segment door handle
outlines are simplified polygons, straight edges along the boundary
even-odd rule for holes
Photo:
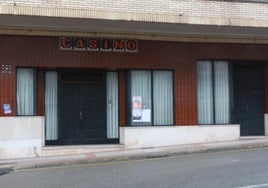
[[[81,110],[79,116],[80,116],[80,120],[84,119],[83,118],[83,112]]]

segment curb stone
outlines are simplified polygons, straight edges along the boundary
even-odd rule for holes
[[[61,156],[43,157],[31,159],[26,159],[8,164],[10,169],[2,170],[4,172],[8,171],[10,172],[14,171],[27,170],[41,168],[59,167],[75,165],[92,164],[106,163],[113,162],[148,159],[169,157],[174,156],[184,156],[196,154],[200,154],[216,152],[242,150],[250,150],[268,147],[268,140],[264,142],[248,143],[243,143],[228,145],[220,144],[220,146],[214,143],[212,144],[207,143],[203,144],[189,145],[183,147],[181,146],[155,148],[151,148],[147,150],[140,149],[134,150],[115,151],[107,152],[92,153],[88,153],[66,156]],[[3,168],[5,163],[2,164],[2,168],[0,162],[0,169],[5,169]]]

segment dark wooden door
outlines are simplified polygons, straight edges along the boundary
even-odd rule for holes
[[[265,106],[264,99],[264,72],[263,65],[257,64],[234,64],[233,69],[234,106],[233,121],[241,126],[240,129],[242,136],[249,135],[264,135],[264,110]]]
[[[106,127],[106,87],[105,80],[98,81],[94,81],[78,82],[66,82],[60,83],[59,88],[59,140],[61,144],[99,144],[106,143],[107,138]],[[81,74],[79,79],[83,78]]]

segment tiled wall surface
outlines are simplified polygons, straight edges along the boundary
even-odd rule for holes
[[[139,50],[137,53],[109,52],[71,51],[65,51],[59,50],[58,41],[58,37],[48,37],[16,36],[0,35],[0,65],[11,65],[12,69],[10,73],[4,73],[0,72],[0,101],[1,107],[0,112],[0,116],[6,116],[3,111],[2,105],[6,103],[11,104],[12,112],[11,116],[16,114],[16,67],[36,67],[38,71],[38,115],[44,115],[44,86],[43,77],[44,71],[49,69],[72,68],[97,68],[118,70],[120,74],[120,97],[121,101],[120,106],[121,114],[120,121],[122,127],[125,123],[126,102],[125,95],[126,88],[125,72],[129,69],[166,69],[174,71],[175,114],[175,124],[180,125],[197,125],[197,90],[196,63],[198,59],[244,60],[268,62],[268,45],[244,44],[228,44],[206,43],[191,43],[171,42],[149,41],[138,40]]]
[[[6,63],[2,61],[0,63],[1,68],[0,73],[0,103],[1,105],[0,116],[4,115],[5,116],[12,116],[16,114],[16,109],[14,101],[15,101],[16,87],[16,66],[13,64],[12,66],[11,63]],[[11,113],[4,114],[4,111],[3,106],[5,104],[10,104],[11,112]],[[6,67],[9,67],[10,70],[9,71],[5,71]],[[0,45],[1,47],[3,46],[1,45]]]
[[[149,21],[161,22],[197,24],[245,26],[268,27],[268,3],[257,2],[239,1],[204,0],[152,0],[148,1],[140,0],[19,0],[0,0],[0,14],[30,15],[43,16],[69,17],[86,18],[96,18],[101,19],[124,20]]]

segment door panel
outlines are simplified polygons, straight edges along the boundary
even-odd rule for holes
[[[263,65],[257,64],[234,64],[233,68],[234,104],[233,122],[241,125],[240,129],[241,131],[241,135],[264,135],[264,106],[265,108],[264,99],[264,72]]]

